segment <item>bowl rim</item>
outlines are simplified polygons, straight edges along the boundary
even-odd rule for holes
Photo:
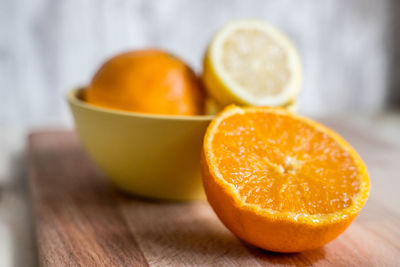
[[[93,105],[86,102],[79,98],[78,94],[82,93],[85,89],[85,87],[79,87],[74,89],[70,90],[66,93],[66,98],[69,104],[81,107],[82,108],[98,112],[106,113],[125,116],[130,117],[136,117],[152,119],[172,120],[189,121],[211,121],[216,115],[173,115],[153,114],[149,114],[137,112],[126,111],[107,108],[102,107]]]

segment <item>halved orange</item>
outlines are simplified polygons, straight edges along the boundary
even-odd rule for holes
[[[357,153],[344,139],[323,125],[280,108],[256,107],[241,108],[234,106],[229,106],[215,118],[209,126],[205,136],[203,148],[203,181],[208,200],[220,220],[239,238],[253,245],[267,250],[281,252],[296,252],[318,248],[335,238],[345,230],[355,218],[368,198],[370,185],[366,167]]]

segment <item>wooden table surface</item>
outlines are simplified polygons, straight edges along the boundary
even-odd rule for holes
[[[75,134],[67,131],[56,131],[38,132],[31,134],[28,142],[29,172],[29,181],[34,213],[40,265],[45,266],[267,266],[275,264],[289,266],[400,266],[400,215],[392,210],[388,205],[381,204],[374,196],[374,187],[399,176],[400,166],[400,151],[361,134],[342,127],[341,131],[346,137],[353,136],[351,141],[365,159],[370,170],[372,183],[372,196],[355,222],[338,238],[322,248],[308,252],[292,254],[279,254],[260,250],[239,241],[221,224],[206,201],[187,203],[162,202],[145,200],[132,197],[115,190],[97,169],[82,148]],[[387,188],[383,187],[378,188],[377,192]]]

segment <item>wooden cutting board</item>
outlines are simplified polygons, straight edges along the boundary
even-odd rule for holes
[[[179,203],[152,201],[131,197],[114,189],[97,169],[82,148],[74,132],[58,131],[32,133],[28,140],[29,178],[39,255],[40,266],[239,266],[267,266],[271,265],[298,266],[400,266],[400,216],[386,207],[371,199],[355,222],[338,238],[322,248],[308,252],[292,254],[280,254],[260,250],[239,241],[220,223],[207,202]]]

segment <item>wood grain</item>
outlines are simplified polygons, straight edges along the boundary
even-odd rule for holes
[[[121,214],[116,208],[115,193],[100,177],[85,155],[77,145],[75,138],[69,133],[46,133],[30,136],[29,144],[30,160],[30,171],[32,194],[34,204],[40,259],[43,266],[130,266],[139,264],[146,265],[146,261],[143,256],[133,235],[130,231]]]
[[[360,215],[344,234],[324,247],[313,251],[293,254],[281,254],[263,251],[243,243],[234,237],[218,220],[206,202],[182,203],[152,201],[131,197],[114,189],[96,168],[83,150],[74,132],[52,132],[33,133],[29,139],[30,181],[36,224],[36,231],[39,250],[39,260],[42,266],[230,266],[268,266],[272,265],[293,266],[400,266],[400,216],[375,200],[370,200]]]

